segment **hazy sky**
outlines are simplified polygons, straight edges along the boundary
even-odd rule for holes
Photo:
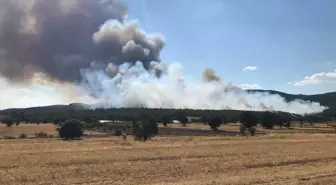
[[[336,90],[336,0],[330,0],[168,0],[124,0],[129,8],[129,18],[136,18],[144,29],[149,32],[161,32],[165,37],[167,46],[163,49],[162,60],[169,62],[178,61],[185,67],[184,73],[192,78],[198,78],[202,70],[206,67],[212,67],[225,81],[245,87],[272,89],[293,93],[313,94]]]

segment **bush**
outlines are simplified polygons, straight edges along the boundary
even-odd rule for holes
[[[65,139],[71,139],[78,138],[82,137],[84,132],[82,123],[80,121],[73,119],[71,120],[67,120],[62,126],[59,130],[59,134],[60,138]]]
[[[27,135],[23,133],[24,134],[20,134],[19,138],[22,139],[28,138],[27,137]]]
[[[217,131],[219,126],[224,123],[222,122],[224,121],[223,118],[219,117],[214,117],[216,118],[209,119],[208,124],[212,130],[213,130]]]
[[[48,134],[44,132],[37,132],[39,133],[35,133],[35,137],[38,138],[48,138]]]
[[[147,140],[152,138],[153,137],[157,135],[158,131],[158,127],[157,123],[153,120],[147,120],[143,118],[141,118],[140,121],[136,122],[133,123],[133,133],[135,140],[147,141]]]
[[[17,126],[21,123],[18,121],[15,122],[16,126]]]

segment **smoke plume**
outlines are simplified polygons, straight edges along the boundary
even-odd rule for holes
[[[203,81],[207,82],[216,81],[220,81],[221,79],[220,77],[215,74],[214,70],[210,68],[206,68],[203,72]]]
[[[22,0],[0,0],[0,73],[8,79],[15,82],[20,82],[30,80],[36,72],[41,72],[60,81],[75,82],[81,82],[80,69],[85,68],[91,68],[94,62],[96,67],[105,68],[112,65],[118,65],[124,62],[134,63],[141,60],[147,70],[151,61],[160,61],[159,55],[164,45],[163,39],[158,35],[148,35],[140,28],[136,21],[127,20],[127,8],[117,0]],[[161,74],[158,70],[157,75]]]
[[[269,110],[283,111],[301,114],[320,112],[327,108],[317,103],[298,100],[287,102],[281,96],[264,93],[249,93],[234,85],[225,82],[210,68],[205,69],[201,75],[200,80],[192,81],[183,76],[183,66],[178,63],[167,63],[161,62],[160,53],[165,44],[162,36],[155,34],[148,34],[140,28],[136,21],[127,19],[127,7],[116,0],[0,0],[0,86],[2,87],[0,97],[0,109],[14,107],[26,107],[79,102],[93,105],[92,108],[103,107],[130,107],[212,109]]]
[[[83,76],[86,78],[86,83],[80,85],[84,91],[89,91],[97,97],[99,97],[99,103],[95,104],[95,107],[122,107],[179,108],[204,109],[229,109],[271,111],[281,111],[301,114],[321,112],[327,108],[318,103],[299,100],[288,102],[282,97],[278,95],[273,95],[266,93],[250,93],[230,83],[226,83],[220,80],[212,69],[207,69],[202,73],[201,80],[195,81],[185,80],[183,73],[183,67],[178,63],[172,63],[160,68],[165,69],[161,78],[156,78],[152,70],[146,70],[141,62],[138,62],[132,66],[126,63],[121,65],[115,77],[111,78],[102,71],[99,72],[90,70],[82,71]],[[150,66],[155,66],[158,64],[153,64]]]

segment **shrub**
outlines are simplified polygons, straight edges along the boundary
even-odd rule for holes
[[[223,118],[219,117],[214,117],[216,118],[209,119],[208,124],[212,130],[213,130],[217,131],[219,126],[223,123]]]
[[[15,122],[16,126],[17,126],[21,123],[18,121]]]
[[[73,119],[71,120],[67,120],[62,126],[59,130],[59,134],[60,138],[65,139],[71,139],[78,138],[82,137],[84,132],[82,123],[80,121]]]
[[[153,137],[157,135],[158,131],[158,127],[157,123],[153,120],[147,120],[143,118],[141,118],[140,121],[136,122],[133,123],[133,133],[135,140],[147,141],[147,140],[152,138]]]
[[[37,132],[39,133],[35,133],[35,137],[38,138],[48,138],[48,134],[44,132]]]
[[[21,134],[20,134],[19,138],[22,139],[28,138],[27,137],[27,135],[23,133]]]

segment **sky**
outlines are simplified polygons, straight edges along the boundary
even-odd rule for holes
[[[244,88],[270,89],[299,94],[312,94],[336,91],[336,0],[330,0],[191,0],[171,0],[167,1],[161,0],[123,0],[129,7],[129,19],[137,19],[142,28],[151,33],[160,33],[164,35],[166,41],[166,45],[162,52],[162,60],[166,62],[180,62],[184,67],[184,75],[192,79],[198,79],[202,71],[208,67],[213,68],[220,77],[226,82],[231,82]]]

